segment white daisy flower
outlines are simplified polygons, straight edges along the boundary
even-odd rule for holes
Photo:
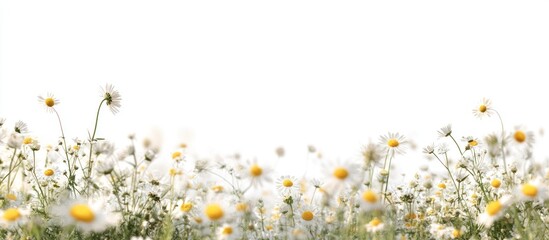
[[[404,146],[407,142],[404,136],[399,133],[389,133],[386,135],[384,135],[380,137],[380,144],[387,150],[389,150],[394,153],[404,153]]]
[[[360,167],[356,164],[350,161],[346,161],[342,162],[338,161],[337,162],[326,165],[324,172],[329,177],[327,181],[322,188],[327,194],[335,196],[341,191],[347,187],[356,187],[360,184],[361,176]]]
[[[283,175],[276,180],[275,183],[276,188],[281,195],[288,195],[297,192],[299,188],[297,178],[287,175]]]
[[[450,136],[452,132],[452,128],[451,124],[448,124],[448,125],[441,128],[440,129],[438,132],[439,133],[439,137],[441,137],[441,138]]]
[[[547,193],[547,187],[539,180],[536,180],[523,184],[516,189],[516,194],[514,195],[518,196],[518,199],[522,201],[537,201],[535,200],[543,201],[549,198],[548,194]]]
[[[490,202],[487,204],[484,212],[478,216],[477,222],[481,225],[485,226],[486,228],[490,228],[494,222],[500,218],[504,213],[507,208],[508,207],[512,204],[510,196],[505,196],[501,198],[501,199]]]
[[[375,210],[381,209],[384,207],[381,203],[381,198],[375,191],[371,189],[366,189],[360,196],[360,204],[363,209],[367,212]]]
[[[312,206],[306,205],[304,205],[297,209],[295,219],[296,217],[297,222],[302,226],[314,226],[318,224],[321,219],[320,220],[320,215],[316,209]]]
[[[51,112],[53,111],[54,106],[58,105],[60,102],[58,99],[53,96],[53,94],[49,93],[44,97],[45,96],[38,96],[38,102],[44,106],[46,110],[46,111]]]
[[[28,221],[28,217],[30,214],[30,210],[22,208],[12,207],[14,208],[3,209],[5,210],[0,210],[0,226],[5,229],[18,229]]]
[[[239,239],[241,236],[240,228],[237,226],[230,224],[224,224],[218,228],[217,233],[217,238],[220,240],[226,240]]]
[[[106,84],[105,88],[103,88],[101,96],[108,106],[113,114],[116,114],[121,106],[121,101],[122,99],[120,93],[116,90],[114,90],[114,87],[110,84]]]
[[[27,124],[21,121],[17,121],[15,124],[14,129],[15,132],[21,134],[27,133],[28,131],[28,129]]]
[[[108,227],[117,225],[121,217],[119,214],[109,210],[104,201],[105,200],[75,200],[66,202],[63,204],[53,207],[52,212],[56,217],[56,220],[63,226],[75,226],[83,232],[101,232],[107,229]]]
[[[369,232],[374,233],[383,230],[384,226],[384,224],[379,218],[375,217],[367,224],[366,225],[366,230]]]
[[[7,143],[7,145],[8,147],[16,149],[21,147],[23,143],[24,137],[24,136],[18,133],[14,132],[13,133],[12,132],[8,138]]]
[[[492,109],[492,103],[490,99],[484,98],[483,98],[482,102],[479,104],[477,108],[473,109],[473,115],[481,119],[486,116],[486,117],[490,117],[495,111],[496,110]]]
[[[249,178],[251,182],[249,183],[253,186],[257,187],[261,187],[263,184],[263,182],[272,182],[272,179],[270,175],[272,174],[273,170],[271,167],[265,164],[260,163],[259,164],[257,160],[253,160],[248,166],[244,167],[243,171],[243,175]]]

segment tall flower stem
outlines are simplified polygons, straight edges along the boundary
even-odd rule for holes
[[[100,103],[97,111],[94,128],[93,132],[89,140],[90,144],[89,158],[88,161],[88,168],[87,175],[88,181],[92,181],[90,179],[91,177],[93,165],[92,155],[93,151],[93,145],[95,141],[95,137],[97,129],[100,111],[101,108],[106,99],[103,99]],[[89,195],[89,188],[90,184],[89,182],[87,188]]]
[[[499,119],[501,127],[501,152],[504,166],[504,170],[507,175],[507,167],[504,148],[505,140],[504,142],[505,136],[505,134],[503,122],[501,117],[498,111],[494,110],[494,111],[497,115]]]

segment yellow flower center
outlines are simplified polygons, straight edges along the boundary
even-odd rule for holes
[[[514,138],[517,142],[521,143],[525,141],[526,139],[526,134],[522,131],[519,130],[514,133]]]
[[[73,147],[73,151],[74,150],[78,151],[80,148],[80,146],[78,145],[74,145]]]
[[[263,169],[256,164],[255,164],[251,166],[249,170],[251,175],[254,177],[258,177],[258,176],[262,175]]]
[[[182,153],[178,151],[174,152],[172,154],[172,159],[176,159],[181,157]]]
[[[489,216],[493,216],[497,214],[502,210],[503,206],[499,201],[491,201],[486,207],[486,212]]]
[[[496,178],[491,181],[491,186],[495,188],[499,188],[501,185],[501,180],[500,180]]]
[[[84,204],[76,204],[72,206],[70,210],[70,214],[75,220],[88,223],[92,222],[95,219],[95,215],[92,210],[88,205]]]
[[[468,143],[471,147],[477,146],[478,144],[478,142],[476,140],[472,139],[473,140],[469,140]]]
[[[199,224],[203,222],[203,219],[199,217],[195,217],[194,219],[196,223],[200,223]]]
[[[487,106],[483,104],[481,106],[480,104],[478,111],[479,109],[479,112],[483,113],[487,111]]]
[[[33,139],[29,137],[25,137],[23,141],[23,144],[28,144],[32,143],[32,141]]]
[[[462,236],[460,235],[462,235],[460,230],[456,229],[455,228],[452,232],[452,236],[455,238],[458,238]]]
[[[182,171],[179,170],[174,168],[171,168],[169,171],[170,176],[182,175]]]
[[[222,192],[224,190],[223,186],[219,185],[217,185],[213,187],[212,186],[212,190],[216,193]]]
[[[333,175],[335,177],[338,179],[343,180],[347,178],[349,174],[349,173],[346,168],[341,167],[339,167],[334,170]]]
[[[10,208],[4,211],[3,219],[7,221],[12,222],[18,220],[21,216],[21,215],[20,211],[16,208]]]
[[[288,188],[293,186],[293,182],[289,179],[285,179],[282,181],[282,185],[285,187],[289,187]]]
[[[193,207],[193,204],[189,202],[186,202],[182,204],[180,208],[181,210],[181,211],[185,212],[189,212]]]
[[[222,208],[219,204],[210,204],[206,206],[205,211],[206,216],[211,220],[217,220],[221,219],[224,215],[224,212]]]
[[[17,196],[14,194],[9,193],[9,194],[6,195],[6,197],[8,200],[15,201],[17,200]]]
[[[376,217],[377,218],[372,219],[369,223],[369,225],[373,226],[374,227],[378,226],[379,225],[383,222],[382,221]]]
[[[372,204],[377,202],[378,201],[378,197],[376,193],[371,190],[367,190],[367,191],[363,193],[362,198],[365,202],[372,203]]]
[[[55,102],[53,98],[49,97],[44,100],[45,104],[49,107],[53,107],[55,104]]]
[[[248,207],[249,206],[245,203],[239,203],[237,204],[236,205],[236,210],[239,212],[243,212],[247,211]]]
[[[47,169],[45,170],[44,171],[44,175],[50,177],[48,176],[52,176],[54,174],[54,170],[52,169]]]
[[[530,197],[536,197],[538,193],[538,191],[537,187],[531,184],[524,184],[522,187],[522,193],[527,196]]]
[[[440,189],[445,189],[446,187],[445,183],[439,183],[438,186]]]
[[[301,216],[303,220],[308,221],[309,221],[313,220],[314,216],[314,214],[310,211],[304,211]]]
[[[230,235],[234,232],[233,231],[232,227],[226,226],[227,227],[223,227],[222,231],[222,235]]]
[[[399,146],[399,141],[397,139],[391,138],[393,139],[389,139],[387,143],[389,147],[394,148]]]

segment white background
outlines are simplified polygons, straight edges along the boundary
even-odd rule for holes
[[[120,113],[114,116],[106,110],[101,113],[98,134],[117,141],[117,146],[125,146],[124,137],[131,132],[142,138],[150,134],[162,137],[164,150],[169,153],[182,141],[202,156],[238,152],[272,161],[277,145],[287,148],[286,168],[291,172],[304,159],[307,145],[313,144],[325,154],[327,160],[357,158],[362,145],[390,131],[403,133],[422,147],[436,139],[436,129],[452,122],[456,137],[499,131],[497,118],[478,120],[471,113],[483,97],[491,98],[501,114],[508,129],[521,124],[536,132],[549,123],[547,88],[543,87],[549,76],[549,2],[542,1],[295,1],[2,1],[0,31],[0,117],[8,118],[8,125],[20,119],[28,123],[32,133],[45,142],[53,142],[60,133],[54,115],[46,113],[36,100],[36,96],[50,92],[62,101],[58,107],[68,136],[85,138],[92,127],[96,109],[100,101],[100,87],[112,82],[124,98]],[[421,162],[415,157],[399,157],[395,164]]]

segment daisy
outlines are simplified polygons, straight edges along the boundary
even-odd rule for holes
[[[115,91],[113,86],[109,84],[106,84],[105,88],[103,88],[102,95],[103,100],[106,101],[107,106],[108,106],[113,114],[116,114],[121,106],[121,101],[122,99],[120,94],[116,89]]]
[[[515,143],[520,146],[521,145],[525,146],[530,147],[535,143],[534,135],[532,131],[527,131],[520,127],[515,127],[515,131],[511,133],[511,136]]]
[[[56,217],[57,221],[63,226],[75,226],[84,232],[101,232],[111,226],[117,225],[121,217],[118,213],[113,212],[108,209],[104,201],[105,200],[72,200],[60,205],[53,207],[52,212]]]
[[[217,238],[220,240],[222,240],[239,239],[241,234],[240,233],[240,228],[232,225],[230,224],[223,224],[222,226],[218,228],[217,233]]]
[[[305,205],[298,209],[298,210],[296,214],[296,217],[301,226],[315,226],[318,222],[320,218],[320,216],[316,210],[311,206]]]
[[[4,210],[0,210],[0,226],[2,226],[2,228],[9,229],[16,229],[20,228],[20,226],[25,224],[28,220],[28,217],[30,213],[30,211],[26,209],[18,208],[14,207],[16,208],[9,208]]]
[[[473,109],[473,115],[481,119],[485,116],[487,117],[491,117],[489,116],[494,113],[495,109],[494,111],[491,106],[492,104],[490,99],[485,98],[484,97],[482,101],[477,108]]]
[[[8,138],[7,143],[7,145],[8,147],[16,149],[21,147],[22,143],[23,143],[24,137],[23,135],[13,132],[13,134],[12,132]]]
[[[288,195],[294,192],[297,192],[299,188],[297,184],[297,178],[287,175],[285,175],[278,178],[275,183],[277,189],[281,195]]]
[[[406,143],[405,137],[404,136],[399,134],[400,133],[389,133],[386,135],[384,135],[380,137],[380,142],[383,147],[387,150],[389,150],[393,152],[394,153],[403,153],[404,151],[403,145]]]
[[[491,180],[490,183],[491,186],[496,189],[500,188],[500,187],[502,183],[500,179],[496,178],[495,178]]]
[[[384,226],[384,224],[379,218],[375,217],[366,225],[366,230],[369,232],[374,233],[383,230]]]
[[[21,121],[17,121],[15,124],[14,129],[15,133],[21,134],[29,132],[28,131],[28,129],[27,124]]]
[[[271,182],[272,180],[269,174],[273,171],[272,170],[269,166],[261,164],[256,160],[253,160],[249,165],[244,167],[242,170],[244,170],[243,175],[249,178],[251,182],[249,183],[254,186],[259,187],[263,185],[263,182]]]
[[[441,136],[441,138],[450,136],[452,133],[452,128],[451,124],[448,124],[447,126],[440,128],[439,132],[438,130],[439,136],[440,138]]]
[[[468,136],[466,137],[462,137],[462,141],[467,143],[466,149],[470,149],[479,147],[480,143],[478,139],[479,138],[471,137],[473,136]]]
[[[373,143],[369,143],[368,145],[364,146],[363,147],[361,153],[363,159],[366,166],[371,166],[372,164],[376,164],[380,162],[382,158],[382,154],[378,145]]]
[[[371,211],[375,210],[382,209],[383,205],[381,203],[381,198],[374,190],[370,189],[368,189],[361,194],[360,199],[360,204],[363,209],[368,212]]]
[[[522,201],[533,201],[538,200],[543,201],[547,199],[548,199],[547,189],[540,180],[535,180],[530,182],[523,184],[517,188],[516,192],[517,192],[518,199]]]
[[[226,221],[232,214],[232,208],[227,205],[228,201],[225,199],[219,198],[217,199],[212,199],[206,202],[201,208],[201,220],[208,222],[219,222]]]
[[[357,187],[361,180],[360,169],[357,165],[349,161],[341,162],[339,161],[335,163],[325,166],[325,173],[328,177],[326,184],[321,188],[327,193],[331,195],[336,195],[342,190],[347,187]]]
[[[53,96],[53,94],[49,93],[45,96],[47,97],[39,96],[38,97],[38,102],[42,104],[44,104],[46,111],[51,112],[54,110],[54,106],[58,105],[60,102],[58,99]]]
[[[485,226],[486,228],[490,228],[495,221],[502,217],[507,207],[511,205],[511,197],[509,196],[505,196],[501,198],[501,199],[489,202],[486,206],[484,213],[483,213],[478,216],[477,222],[481,225]]]

